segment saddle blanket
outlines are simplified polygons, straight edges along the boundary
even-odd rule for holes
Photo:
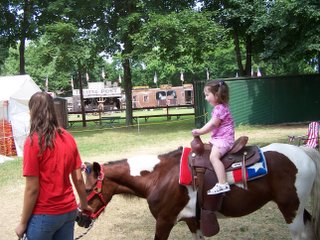
[[[260,160],[254,164],[246,167],[246,180],[249,181],[263,176],[267,174],[268,172],[266,161],[264,155],[259,147]],[[192,181],[192,176],[191,171],[188,164],[188,156],[192,149],[188,147],[184,147],[180,162],[180,170],[179,183],[183,185],[191,185]],[[228,184],[236,184],[241,183],[243,182],[242,175],[242,169],[240,168],[235,170],[226,172]]]

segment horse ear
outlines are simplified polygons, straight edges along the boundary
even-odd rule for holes
[[[99,176],[100,176],[101,167],[99,163],[95,162],[93,162],[93,171],[96,178]]]

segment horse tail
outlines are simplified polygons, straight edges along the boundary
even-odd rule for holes
[[[312,159],[316,166],[316,176],[313,185],[311,195],[311,202],[312,208],[311,212],[314,223],[315,232],[316,238],[318,240],[320,240],[320,230],[319,226],[320,222],[320,203],[319,205],[320,199],[320,153],[316,149],[305,147],[301,147],[306,154]]]

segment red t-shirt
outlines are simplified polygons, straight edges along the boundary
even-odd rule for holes
[[[69,212],[76,209],[77,205],[70,180],[70,176],[71,172],[81,167],[81,161],[75,140],[70,133],[63,129],[62,130],[62,134],[55,133],[54,149],[47,148],[40,157],[39,152],[40,148],[38,142],[38,135],[33,133],[32,140],[32,145],[29,136],[26,140],[24,147],[23,172],[23,176],[35,176],[39,177],[40,191],[32,214],[61,214]]]

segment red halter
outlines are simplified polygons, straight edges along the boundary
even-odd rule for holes
[[[84,214],[88,215],[91,219],[95,219],[99,217],[99,216],[104,210],[108,203],[105,200],[102,193],[102,184],[104,177],[103,168],[101,167],[100,175],[98,176],[97,180],[96,185],[91,192],[87,197],[87,202],[88,202],[92,199],[97,196],[99,199],[103,204],[95,213],[84,210],[83,213]]]

